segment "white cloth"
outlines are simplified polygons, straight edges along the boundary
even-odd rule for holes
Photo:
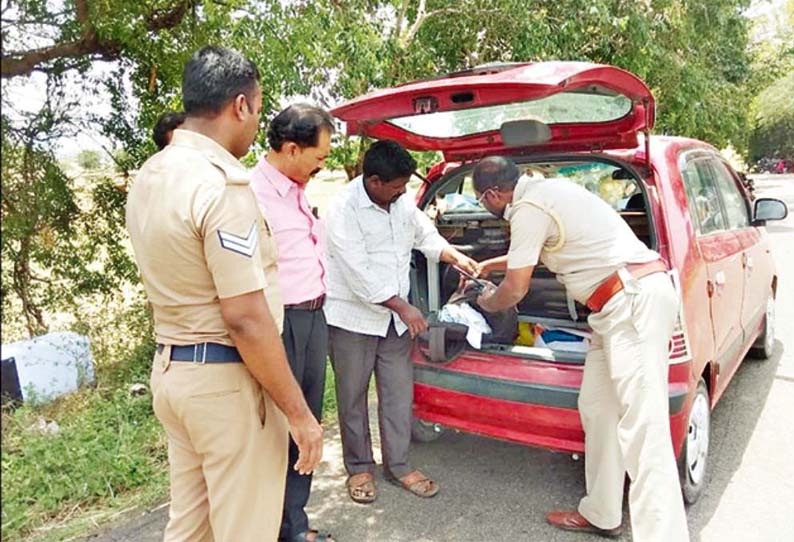
[[[89,338],[72,332],[54,332],[28,340],[3,345],[0,351],[3,359],[14,357],[23,401],[46,402],[77,390],[81,386],[94,382],[94,370]]]
[[[386,211],[373,202],[367,194],[361,177],[357,177],[341,190],[330,206],[326,221],[328,265],[328,290],[324,309],[328,324],[357,333],[386,337],[392,319],[399,336],[408,329],[398,316],[389,309],[379,304],[394,296],[407,300],[410,288],[411,249],[420,250],[429,260],[438,261],[442,252],[449,244],[439,234],[429,217],[419,210],[408,195],[403,195]]]
[[[534,179],[524,176],[518,182],[514,191],[513,202],[504,213],[511,226],[511,242],[508,254],[508,269],[535,266],[540,261],[553,272],[575,300],[584,303],[603,280],[625,264],[653,261],[659,258],[658,254],[645,246],[621,217],[606,201],[576,183],[563,179]],[[560,234],[555,215],[562,224],[564,240],[561,249],[554,251],[547,250],[557,244]],[[532,201],[537,205],[515,205],[522,200]]]
[[[590,315],[588,321],[593,331],[591,347],[587,355],[578,404],[585,435],[585,463],[587,495],[580,501],[579,512],[594,525],[608,530],[621,524],[625,474],[630,476],[629,505],[633,540],[640,542],[686,542],[690,539],[669,427],[668,368],[668,342],[673,330],[678,308],[678,298],[667,274],[657,273],[635,281],[633,294],[625,290],[615,295],[600,312]]]
[[[491,333],[492,329],[482,314],[476,310],[468,303],[448,303],[442,307],[438,315],[439,321],[466,325],[468,329],[466,337],[468,343],[474,348],[480,349],[483,335]]]

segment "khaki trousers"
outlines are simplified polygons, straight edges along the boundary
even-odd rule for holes
[[[167,432],[171,488],[170,518],[164,533],[164,542],[255,542],[276,541],[281,521],[287,459],[288,429],[285,417],[251,375],[243,363],[212,363],[170,362],[170,346],[155,355],[151,378],[154,412]]]
[[[638,280],[628,277],[624,279],[625,290],[615,295],[600,312],[590,316],[589,323],[593,331],[592,343],[586,359],[579,401],[579,409],[585,433],[585,462],[587,495],[580,501],[579,512],[594,525],[608,530],[622,524],[622,505],[625,474],[630,476],[629,504],[634,542],[685,542],[689,540],[687,523],[670,434],[668,392],[668,343],[674,327],[678,308],[678,299],[667,274],[657,273]]]

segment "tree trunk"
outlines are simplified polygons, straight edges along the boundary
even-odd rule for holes
[[[26,237],[21,241],[20,249],[14,262],[13,275],[13,287],[14,291],[22,302],[22,311],[25,318],[28,333],[31,338],[46,333],[48,329],[43,317],[42,311],[35,302],[31,300],[30,286],[31,280],[31,274],[29,265],[30,249],[30,237]]]

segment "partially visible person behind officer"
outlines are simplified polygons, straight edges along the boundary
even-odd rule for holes
[[[261,94],[258,67],[234,50],[205,46],[191,57],[184,70],[182,88],[186,119],[168,146],[144,163],[128,195],[127,225],[144,287],[153,309],[157,344],[151,377],[154,411],[167,433],[171,488],[170,516],[164,535],[165,542],[251,542],[276,540],[281,519],[289,430],[301,453],[295,468],[304,474],[313,471],[322,456],[322,430],[305,401],[291,373],[280,338],[282,307],[276,280],[276,251],[271,232],[255,201],[246,170],[239,161],[255,138],[261,112]]]
[[[251,185],[259,203],[272,228],[278,248],[278,272],[285,311],[283,341],[291,368],[315,417],[321,419],[328,349],[328,331],[323,311],[326,288],[326,268],[324,232],[320,220],[314,216],[305,192],[312,177],[320,171],[330,151],[333,122],[329,114],[320,108],[305,104],[295,104],[281,111],[270,123],[267,134],[270,151],[260,159],[252,174]],[[283,520],[279,539],[288,542],[331,542],[332,536],[310,528],[305,508],[310,496],[312,477],[288,469],[287,474]],[[293,464],[298,459],[298,448],[290,441],[289,463]]]
[[[570,295],[593,311],[587,320],[593,333],[586,359],[578,406],[585,433],[586,494],[576,511],[558,511],[547,514],[548,523],[563,529],[617,537],[622,529],[623,491],[626,471],[630,476],[629,506],[634,541],[685,542],[690,539],[669,428],[668,397],[668,344],[676,319],[679,301],[659,254],[647,248],[608,203],[575,183],[560,179],[536,179],[521,175],[517,165],[506,157],[483,158],[474,168],[473,179],[476,194],[487,210],[510,221],[511,237],[508,255],[480,263],[480,276],[486,276],[496,270],[507,270],[498,289],[486,291],[478,299],[479,306],[492,313],[517,304],[527,293],[535,266],[541,261],[564,285]]]
[[[183,124],[186,117],[184,112],[167,111],[160,116],[153,129],[152,137],[159,150],[164,149],[171,141],[173,136],[173,132]]]

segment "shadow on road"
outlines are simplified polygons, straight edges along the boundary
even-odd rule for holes
[[[748,445],[776,377],[777,370],[783,356],[784,346],[782,342],[777,340],[772,358],[765,360],[745,359],[737,371],[712,414],[711,442],[709,454],[708,483],[700,500],[689,508],[691,541],[695,542],[701,540],[701,532],[714,515],[720,503],[720,500],[741,464]]]
[[[435,542],[463,539],[473,541],[506,540],[556,542],[593,542],[602,538],[557,530],[546,524],[544,517],[548,510],[575,508],[584,490],[583,462],[573,460],[569,454],[555,453],[488,439],[449,430],[435,442],[412,445],[412,464],[438,481],[443,489],[437,497],[427,500],[417,498],[385,481],[379,471],[376,476],[378,499],[373,505],[357,505],[347,496],[338,431],[330,428],[323,464],[315,479],[309,509],[312,526],[333,534],[338,541]],[[722,496],[740,465],[759,416],[764,407],[783,353],[783,344],[778,340],[772,359],[765,361],[748,359],[743,362],[713,413],[708,484],[699,502],[689,509],[689,522],[692,541],[701,541],[700,533],[714,515]],[[168,509],[161,509],[122,526],[85,539],[94,542],[160,542]],[[380,463],[377,429],[373,422],[373,436],[376,459]],[[620,540],[630,541],[628,509],[624,514],[627,531]],[[374,407],[370,416],[376,420]]]
[[[312,498],[312,516],[315,526],[331,532],[341,541],[435,542],[463,539],[475,541],[500,539],[528,541],[585,541],[589,538],[558,531],[545,524],[544,515],[550,509],[575,507],[584,486],[582,463],[572,460],[570,455],[549,452],[449,431],[436,442],[413,445],[411,456],[412,464],[438,481],[442,489],[437,497],[427,500],[417,498],[385,481],[379,471],[376,477],[378,500],[372,505],[357,505],[348,498],[344,485],[344,475],[340,468],[337,478],[324,476],[314,488]]]

